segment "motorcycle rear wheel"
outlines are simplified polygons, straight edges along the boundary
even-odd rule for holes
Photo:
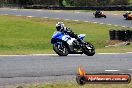
[[[62,45],[62,49],[64,50],[60,50],[58,47],[58,44],[53,44],[53,50],[60,56],[67,56],[69,52],[68,51],[67,47],[63,44]]]

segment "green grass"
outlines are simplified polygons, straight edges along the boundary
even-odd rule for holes
[[[94,10],[51,10],[49,11],[59,12],[57,11],[66,12],[89,12],[94,13],[96,11]],[[119,14],[121,15],[127,12],[125,11],[103,11],[105,15],[106,13],[109,14]],[[130,10],[130,12],[131,12],[131,11]]]
[[[0,51],[5,51],[5,50],[9,51],[26,50],[42,50],[49,49],[50,45],[49,44],[49,40],[47,40],[51,37],[47,35],[50,34],[52,30],[48,30],[50,29],[54,29],[53,28],[45,24],[42,24],[37,22],[33,22],[26,18],[10,17],[2,16],[1,15],[0,20],[3,20],[0,23],[0,42],[1,40],[0,47]]]
[[[23,54],[40,53],[53,53],[52,46],[50,43],[50,40],[52,35],[55,30],[55,25],[58,21],[62,21],[64,22],[66,26],[71,27],[72,30],[77,33],[83,33],[87,34],[86,37],[86,41],[90,41],[96,48],[98,52],[103,52],[102,48],[103,50],[104,48],[105,52],[110,51],[108,50],[112,48],[105,48],[109,39],[108,33],[109,29],[117,29],[122,27],[116,27],[105,25],[98,24],[94,24],[89,22],[88,23],[79,21],[80,22],[70,21],[56,20],[52,19],[36,18],[19,17],[13,16],[4,16],[0,15],[0,54]],[[122,50],[120,49],[126,49],[126,51],[132,51],[132,45],[131,45],[127,47],[120,47],[114,48],[115,50],[115,52],[118,52]]]
[[[17,87],[19,86],[15,87],[10,87],[12,86],[6,88],[132,88],[132,83],[128,84],[86,84],[82,86],[81,86],[74,82],[58,82],[56,83],[52,83],[38,84],[29,85],[23,86],[19,87],[21,86]]]

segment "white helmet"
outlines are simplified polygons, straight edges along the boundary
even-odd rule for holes
[[[56,25],[56,27],[57,31],[61,31],[64,30],[64,26],[65,26],[63,22],[58,22]]]

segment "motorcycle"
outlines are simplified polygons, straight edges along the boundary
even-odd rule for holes
[[[122,15],[124,16],[123,17],[127,20],[132,20],[132,14],[130,13],[131,14],[126,13]]]
[[[108,17],[104,14],[98,13],[100,14],[94,13],[92,14],[96,17],[94,18],[99,18],[103,17],[105,18]]]
[[[84,41],[85,34],[80,34],[78,35],[71,31],[72,32],[68,32],[71,34],[67,34],[59,31],[58,31],[54,32],[54,33],[51,40],[51,44],[53,44],[53,50],[60,56],[67,56],[69,54],[86,54],[88,56],[93,56],[95,53],[95,49],[93,45],[91,43]]]

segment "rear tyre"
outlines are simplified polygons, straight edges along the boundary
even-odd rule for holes
[[[67,47],[66,47],[63,43],[61,47],[58,47],[61,45],[57,44],[53,44],[53,50],[60,56],[67,56],[69,52],[68,51]]]

